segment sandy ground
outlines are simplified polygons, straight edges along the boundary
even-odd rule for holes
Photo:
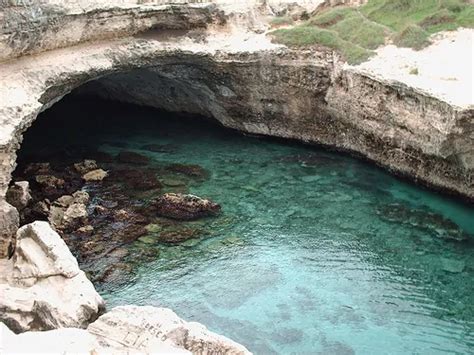
[[[463,107],[474,106],[474,29],[461,29],[453,32],[445,32],[434,35],[433,39],[434,44],[420,51],[405,48],[401,48],[391,45],[383,47],[377,50],[377,55],[367,62],[355,67],[357,71],[362,71],[376,77],[381,77],[387,80],[395,80],[429,93],[434,96],[457,106]]]

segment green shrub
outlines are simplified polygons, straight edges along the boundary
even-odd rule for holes
[[[412,48],[416,50],[419,50],[429,45],[430,43],[429,39],[429,34],[420,27],[416,25],[409,25],[393,38],[393,43],[400,47],[407,47]]]
[[[337,33],[326,29],[322,29],[314,26],[300,26],[289,29],[280,29],[272,32],[271,34],[276,42],[292,47],[319,45],[324,46],[339,51],[350,64],[358,64],[367,59],[373,54],[371,51],[354,44],[346,41],[340,38]]]
[[[324,28],[330,27],[336,24],[340,21],[346,18],[346,16],[354,12],[355,10],[351,8],[346,8],[336,7],[323,12],[320,14],[318,14],[309,20],[309,24]]]
[[[273,35],[275,41],[291,46],[304,46],[318,44],[337,50],[351,63],[359,63],[368,58],[373,54],[372,50],[384,44],[387,38],[391,38],[395,44],[401,47],[407,47],[419,50],[430,44],[429,36],[434,33],[446,30],[454,30],[460,27],[474,28],[474,5],[469,3],[465,0],[369,0],[368,3],[358,8],[342,7],[331,8],[315,15],[304,24],[289,29],[274,31]]]
[[[270,24],[273,27],[284,26],[291,25],[294,23],[293,19],[287,16],[283,16],[279,17],[276,17],[271,19]]]

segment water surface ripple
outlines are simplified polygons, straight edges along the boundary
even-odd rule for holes
[[[153,262],[142,265],[137,260],[136,277],[123,287],[101,290],[110,307],[123,304],[152,305],[170,307],[185,319],[202,322],[211,329],[243,344],[257,354],[469,354],[474,347],[474,209],[401,181],[375,167],[352,158],[307,147],[284,144],[237,135],[197,121],[180,122],[172,115],[152,124],[109,128],[94,138],[106,142],[119,141],[127,144],[126,148],[149,156],[155,165],[174,163],[199,164],[211,173],[209,180],[191,185],[190,192],[222,204],[223,216],[211,221],[210,235],[175,246],[137,244],[131,247],[159,248],[160,256]],[[158,153],[140,149],[146,144],[172,144],[176,149],[171,153]],[[121,148],[104,142],[99,149],[116,154]]]

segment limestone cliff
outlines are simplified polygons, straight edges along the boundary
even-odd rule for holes
[[[265,24],[261,20],[273,10],[255,1],[251,7],[241,3],[235,12],[228,0],[212,4],[162,5],[152,2],[142,5],[127,1],[115,9],[92,2],[88,3],[93,10],[82,9],[79,16],[71,16],[78,9],[68,2],[57,12],[43,12],[47,29],[38,41],[28,35],[37,31],[37,23],[31,19],[23,22],[20,30],[13,27],[12,6],[3,10],[2,15],[10,24],[0,41],[7,49],[5,58],[40,51],[44,53],[8,61],[0,65],[0,197],[5,195],[23,133],[41,111],[49,107],[73,90],[77,94],[88,94],[176,111],[196,113],[215,119],[225,125],[245,132],[296,139],[353,153],[421,183],[473,200],[474,138],[474,113],[472,105],[459,106],[434,94],[345,65],[336,53],[320,47],[295,51],[272,43],[261,29]],[[78,18],[88,23],[86,27],[76,26]],[[52,6],[53,1],[43,1],[38,6]],[[21,38],[21,33],[25,33],[25,39],[15,43],[12,38]],[[62,32],[51,25],[59,21]],[[315,6],[322,1],[305,1]],[[129,36],[146,29],[151,29],[135,36]]]

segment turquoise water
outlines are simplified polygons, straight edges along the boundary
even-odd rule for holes
[[[143,265],[136,261],[135,276],[124,285],[101,290],[109,307],[130,303],[169,307],[185,319],[202,322],[212,330],[238,341],[257,354],[469,354],[474,346],[474,209],[470,207],[398,180],[376,167],[346,156],[313,148],[242,136],[196,120],[187,121],[157,113],[140,111],[137,115],[154,116],[155,122],[139,124],[133,119],[133,127],[110,126],[89,138],[102,142],[99,149],[113,154],[122,149],[109,142],[121,142],[126,148],[149,156],[157,166],[169,163],[199,164],[210,172],[210,179],[188,185],[190,193],[211,199],[222,205],[222,216],[206,221],[209,235],[174,246],[134,244],[129,248],[158,248],[160,257]],[[173,144],[173,153],[154,153],[139,148],[146,144]]]

